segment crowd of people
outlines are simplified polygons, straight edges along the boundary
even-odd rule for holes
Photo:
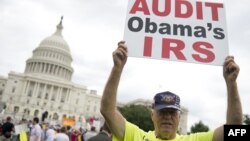
[[[98,132],[95,127],[96,126],[91,126],[91,130],[88,130],[81,127],[78,128],[74,126],[66,126],[55,124],[57,125],[52,125],[48,123],[44,123],[40,121],[38,117],[33,117],[33,121],[25,122],[23,121],[19,123],[27,127],[27,131],[18,133],[16,133],[15,126],[17,126],[12,121],[12,119],[9,115],[1,125],[0,123],[0,141],[102,141],[100,140],[107,141],[111,141],[111,133],[109,129],[105,123],[104,124],[100,129]]]

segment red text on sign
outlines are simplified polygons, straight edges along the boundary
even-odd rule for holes
[[[193,15],[195,14],[196,19],[202,20],[203,18],[203,14],[204,8],[208,8],[211,10],[212,20],[215,21],[219,21],[219,8],[223,8],[223,4],[222,3],[204,2],[198,1],[194,4],[187,0],[164,0],[164,10],[159,11],[159,1],[161,0],[152,0],[152,7],[148,7],[147,0],[135,0],[134,4],[131,9],[129,13],[132,14],[134,14],[138,12],[142,12],[145,15],[149,15],[153,14],[157,16],[169,16],[172,10],[171,9],[171,2],[175,1],[174,8],[174,16],[178,18],[189,18]],[[195,12],[194,10],[195,8]]]
[[[181,61],[187,60],[184,54],[182,53],[184,52],[183,50],[185,47],[185,42],[182,41],[182,40],[166,38],[162,38],[162,47],[161,58],[165,59],[169,59],[170,57],[170,53],[172,52],[178,60],[183,60]],[[191,54],[192,57],[195,61],[205,63],[209,63],[215,60],[215,55],[212,51],[213,47],[213,45],[207,42],[202,41],[198,41],[194,43],[193,43],[192,47],[194,51],[198,52],[196,53]],[[143,56],[147,57],[151,57],[152,56],[153,46],[153,38],[148,36],[146,36],[144,40],[144,47]],[[207,57],[202,57],[202,55],[205,56]]]

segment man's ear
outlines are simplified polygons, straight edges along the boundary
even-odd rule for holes
[[[155,104],[153,103],[152,102],[151,109],[154,109],[155,108]]]
[[[155,105],[156,104],[152,103],[151,107],[150,111],[151,109],[151,118],[153,118],[153,116],[154,112],[153,114],[154,110],[153,110],[155,106]]]
[[[153,119],[154,114],[154,110],[152,108],[151,110],[151,118]]]

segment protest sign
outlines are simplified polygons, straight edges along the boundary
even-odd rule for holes
[[[224,60],[228,53],[228,42],[226,26],[225,5],[220,1],[202,0],[129,0],[128,4],[124,35],[124,39],[128,47],[128,55],[132,57],[141,57],[145,58],[169,60],[187,62],[215,65],[223,65]]]

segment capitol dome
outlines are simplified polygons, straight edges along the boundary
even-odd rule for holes
[[[62,31],[63,27],[62,24],[62,17],[60,22],[57,26],[56,32],[50,36],[41,41],[41,42],[37,48],[33,51],[33,56],[26,61],[26,65],[25,72],[27,74],[34,74],[45,75],[51,77],[56,77],[65,80],[71,80],[72,75],[73,73],[73,69],[71,66],[73,59],[72,59],[69,47],[67,43],[64,39],[62,35]]]
[[[53,35],[46,38],[41,42],[39,46],[42,47],[51,47],[63,50],[66,52],[68,52],[70,55],[70,50],[68,45],[66,41],[64,39],[62,35],[62,31],[63,27],[62,25],[62,21],[57,25],[57,29],[56,31]]]

